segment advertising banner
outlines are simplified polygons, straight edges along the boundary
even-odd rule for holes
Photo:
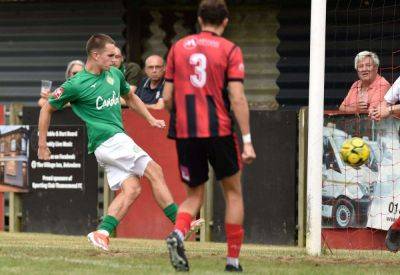
[[[98,169],[94,154],[87,154],[87,134],[85,125],[73,112],[71,108],[66,108],[53,113],[51,119],[51,124],[47,136],[47,145],[51,153],[50,160],[39,160],[37,156],[38,142],[38,129],[37,125],[40,109],[36,107],[23,107],[23,123],[30,125],[29,156],[27,168],[28,172],[28,192],[21,195],[22,211],[22,232],[41,232],[71,235],[83,235],[94,230],[99,221],[98,210],[99,185],[98,180]]]
[[[365,115],[359,116],[343,115],[325,115],[323,141],[323,164],[322,171],[323,175],[322,190],[322,212],[323,228],[346,228],[350,227],[361,228],[366,227],[387,230],[400,212],[400,154],[399,132],[400,120],[395,118],[386,119],[379,122],[372,121]],[[368,161],[359,167],[355,167],[345,163],[340,155],[340,150],[345,140],[352,137],[360,137],[367,143],[370,149],[370,155]]]
[[[47,161],[37,159],[37,146],[32,146],[30,154],[30,188],[35,189],[70,189],[83,191],[84,187],[84,175],[85,171],[84,167],[85,157],[85,134],[83,125],[63,125],[58,126],[51,126],[47,135],[47,144],[51,152],[51,159]],[[33,138],[37,139],[37,126],[32,126]],[[37,142],[31,143],[36,145]]]

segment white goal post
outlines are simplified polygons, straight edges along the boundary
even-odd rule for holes
[[[309,86],[309,118],[308,141],[307,184],[307,216],[306,247],[307,253],[314,256],[321,255],[321,223],[322,191],[322,151],[324,98],[325,64],[325,40],[326,18],[326,0],[312,0],[311,5],[310,51]]]

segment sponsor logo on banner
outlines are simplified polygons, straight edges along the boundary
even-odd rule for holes
[[[52,94],[52,95],[55,99],[59,99],[63,93],[64,91],[65,90],[61,87],[57,88]]]

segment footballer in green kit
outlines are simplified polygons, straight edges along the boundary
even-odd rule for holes
[[[122,122],[120,100],[120,96],[124,96],[128,94],[130,90],[130,86],[126,83],[122,74],[118,69],[111,67],[108,71],[104,71],[97,75],[90,72],[85,69],[71,79],[66,82],[59,88],[55,90],[49,100],[50,105],[57,109],[61,109],[67,102],[72,102],[71,106],[76,115],[80,117],[87,125],[89,141],[88,148],[90,153],[94,152],[99,145],[117,133],[124,133]]]
[[[120,70],[112,67],[115,60],[115,52],[116,44],[112,38],[103,34],[95,34],[86,43],[87,60],[84,70],[75,75],[53,92],[48,102],[41,109],[39,120],[39,133],[38,158],[42,160],[49,160],[51,154],[47,144],[47,134],[52,112],[62,108],[65,104],[70,103],[74,113],[86,122],[89,143],[88,148],[89,153],[94,153],[99,164],[105,168],[111,190],[121,190],[110,205],[107,213],[97,230],[88,234],[89,240],[94,246],[108,251],[109,236],[127,212],[130,206],[140,194],[141,187],[138,179],[143,176],[149,179],[154,197],[159,205],[164,211],[165,215],[174,223],[178,206],[174,202],[171,194],[166,184],[161,167],[127,135],[124,130],[122,122],[120,96],[124,99],[127,105],[147,120],[151,126],[162,129],[166,126],[164,120],[158,120],[151,115],[143,103],[134,93],[135,88],[129,86]]]

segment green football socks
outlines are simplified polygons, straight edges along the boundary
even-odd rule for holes
[[[110,236],[117,226],[119,222],[115,217],[108,215],[106,216],[105,216],[103,220],[98,227],[98,230],[104,230],[108,232]],[[178,209],[178,205],[174,203],[173,203],[169,205],[163,210],[164,213],[172,223],[175,223],[177,213]]]
[[[178,210],[178,205],[174,203],[171,204],[167,206],[167,207],[163,209],[164,214],[169,218],[174,225],[175,223],[176,217]]]
[[[117,226],[119,222],[115,217],[108,215],[106,216],[105,216],[103,220],[99,226],[98,225],[98,230],[104,230],[108,232],[111,236],[111,234]]]

